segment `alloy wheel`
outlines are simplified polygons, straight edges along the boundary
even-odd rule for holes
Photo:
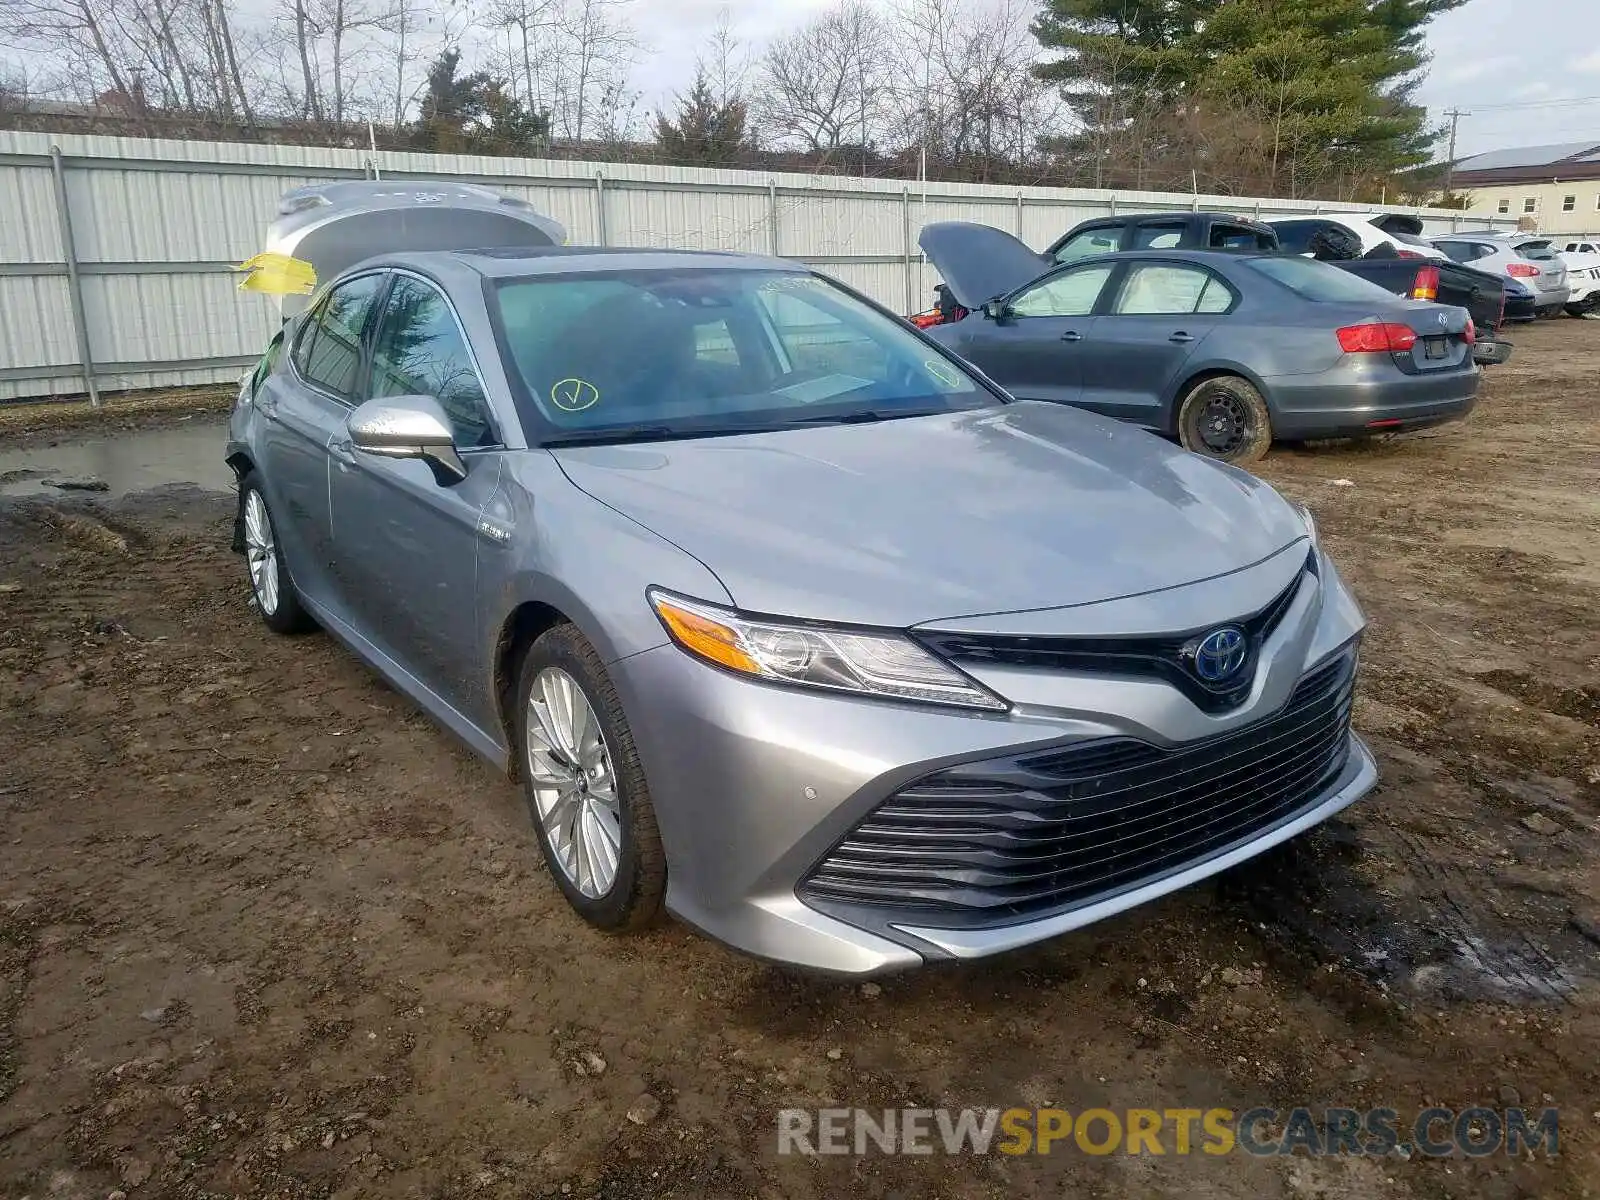
[[[609,894],[616,880],[621,847],[622,823],[611,754],[597,716],[578,683],[563,669],[547,666],[534,678],[527,708],[527,767],[539,819],[554,862],[582,895],[596,899]]]
[[[267,509],[260,492],[252,489],[248,491],[245,502],[244,523],[244,537],[247,561],[253,594],[263,613],[270,616],[277,612],[279,601],[279,574],[274,535]]]

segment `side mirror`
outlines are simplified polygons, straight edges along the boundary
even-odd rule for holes
[[[986,318],[998,322],[1004,321],[1010,313],[1009,305],[1002,300],[992,300],[985,303],[982,310]]]
[[[347,421],[352,447],[375,456],[402,459],[420,459],[428,464],[440,486],[451,486],[466,478],[467,469],[454,444],[452,431],[448,418],[434,397],[422,395],[409,395],[368,400],[353,411]]]

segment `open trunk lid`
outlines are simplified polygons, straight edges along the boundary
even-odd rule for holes
[[[919,236],[919,245],[943,278],[960,306],[972,310],[980,309],[987,301],[1008,295],[1045,272],[1053,263],[1010,234],[990,226],[968,222],[939,222],[924,226]]]
[[[310,264],[319,284],[372,255],[405,250],[458,250],[510,246],[533,247],[559,245],[567,238],[565,228],[522,201],[484,187],[450,182],[404,180],[400,181],[354,181],[312,184],[286,192],[280,202],[277,219],[268,227],[266,250]],[[299,295],[283,296],[283,315],[287,318],[304,309],[309,297]]]

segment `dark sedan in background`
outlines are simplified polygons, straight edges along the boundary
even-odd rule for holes
[[[1481,371],[1473,361],[1474,328],[1466,309],[1404,299],[1327,264],[1282,254],[1164,250],[1124,252],[1078,259],[1041,273],[1041,257],[1009,233],[964,221],[925,226],[919,241],[959,306],[926,331],[1020,398],[1067,403],[1127,420],[1179,439],[1189,450],[1231,462],[1253,462],[1274,441],[1362,435],[1417,427],[1462,417],[1474,404]]]

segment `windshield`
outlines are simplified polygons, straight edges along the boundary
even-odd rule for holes
[[[1254,258],[1243,260],[1249,268],[1269,277],[1307,299],[1320,302],[1395,303],[1395,294],[1375,284],[1327,263],[1306,258],[1285,256]]]
[[[531,440],[545,444],[739,433],[814,424],[887,419],[988,406],[1003,402],[959,366],[903,325],[819,277],[795,272],[688,268],[519,278],[495,282],[491,290],[502,351]]]
[[[1542,240],[1520,243],[1515,248],[1515,253],[1523,259],[1537,261],[1545,261],[1557,259],[1557,255],[1549,241]]]

